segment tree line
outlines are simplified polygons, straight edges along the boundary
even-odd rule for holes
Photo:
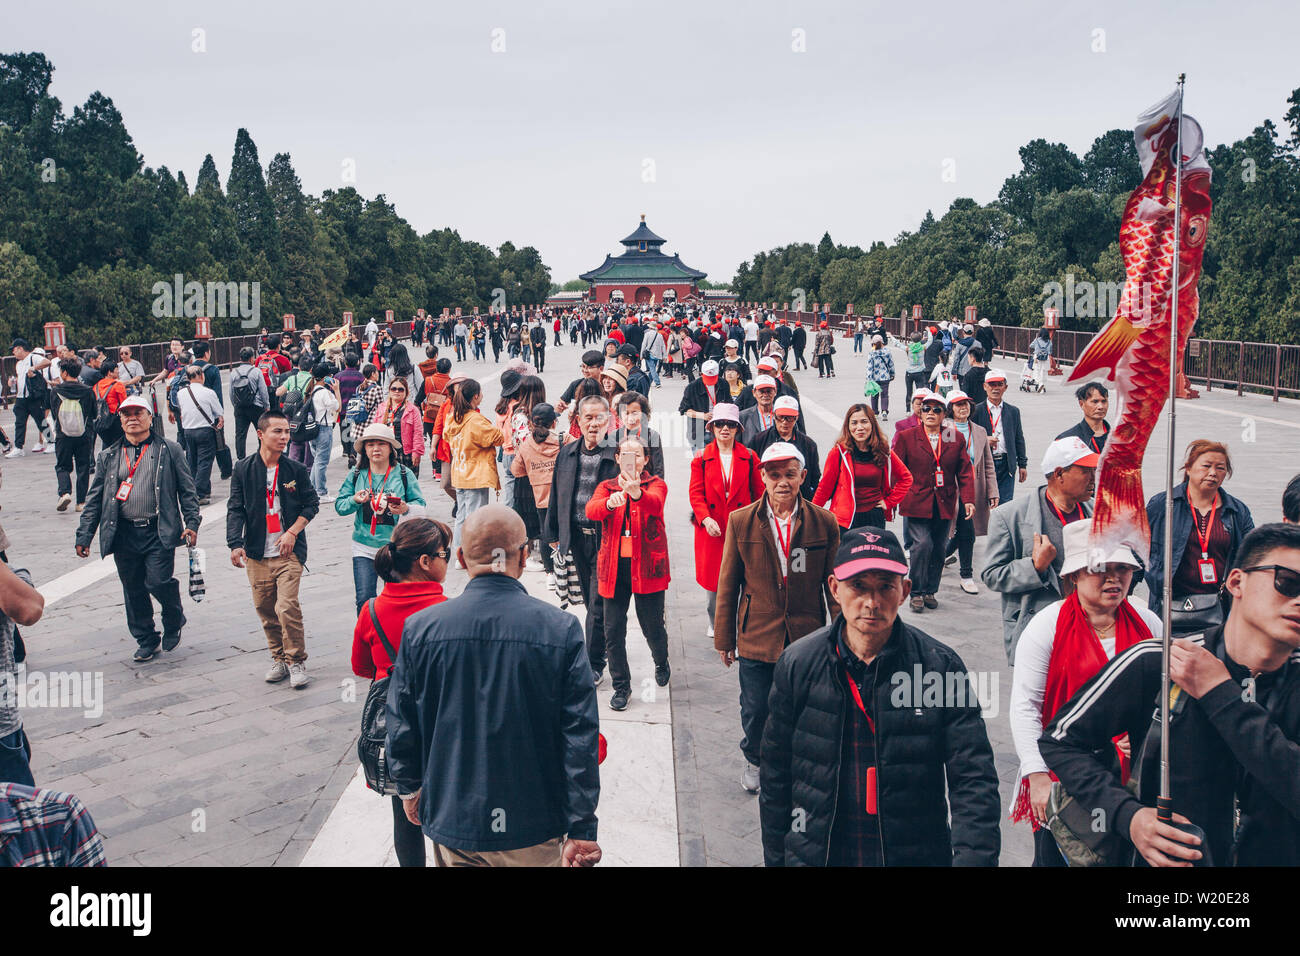
[[[237,131],[230,174],[223,188],[212,154],[205,155],[192,190],[183,171],[146,167],[113,100],[97,91],[65,117],[59,100],[49,94],[54,67],[42,53],[0,54],[0,340],[19,335],[38,341],[45,321],[64,321],[75,344],[155,341],[194,334],[194,319],[170,296],[160,309],[158,283],[171,286],[176,275],[203,285],[259,284],[260,324],[278,330],[282,313],[294,313],[299,324],[337,324],[344,311],[353,311],[360,322],[391,308],[402,319],[420,309],[541,303],[551,288],[550,272],[535,248],[504,242],[496,251],[446,228],[419,235],[382,194],[367,200],[353,186],[324,190],[319,197],[305,193],[288,153],[277,153],[264,170],[247,129]],[[243,314],[211,317],[214,336],[245,334]]]
[[[1124,272],[1118,244],[1119,221],[1128,196],[1142,179],[1131,130],[1113,129],[1099,136],[1081,159],[1063,144],[1037,139],[1020,148],[1021,169],[1005,181],[995,201],[982,205],[970,198],[958,198],[938,220],[928,210],[916,231],[899,234],[893,243],[875,242],[869,249],[835,244],[827,232],[817,245],[798,243],[759,253],[739,266],[732,287],[743,301],[787,302],[802,288],[808,308],[821,301],[842,312],[849,301],[867,314],[880,302],[891,316],[920,303],[927,318],[961,317],[968,304],[998,324],[1040,326],[1046,301],[1058,287],[1079,290],[1063,312],[1062,328],[1096,330],[1113,314],[1084,301],[1098,283],[1123,284]],[[1212,170],[1212,212],[1199,289],[1201,298],[1197,336],[1293,344],[1300,321],[1300,91],[1289,96],[1283,131],[1267,119],[1243,140],[1206,150]]]

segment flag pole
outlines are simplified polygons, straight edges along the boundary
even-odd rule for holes
[[[1163,539],[1162,624],[1162,685],[1160,715],[1161,724],[1160,791],[1157,803],[1157,818],[1160,822],[1172,823],[1170,755],[1170,660],[1172,644],[1172,544],[1174,469],[1179,327],[1178,307],[1180,276],[1179,262],[1181,229],[1182,149],[1182,124],[1185,74],[1180,73],[1177,81],[1178,93],[1176,112],[1175,181],[1173,260],[1170,310],[1169,381],[1169,410],[1167,440],[1165,527]]]

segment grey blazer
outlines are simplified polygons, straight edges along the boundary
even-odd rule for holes
[[[189,529],[197,531],[201,521],[195,485],[184,454],[177,443],[155,436],[151,439],[158,445],[155,457],[155,493],[158,506],[158,535],[163,548],[174,549],[182,543],[182,530]],[[98,457],[94,476],[76,534],[75,544],[88,547],[98,529],[102,558],[112,553],[120,504],[116,497],[117,490],[118,460],[124,438],[102,451]]]
[[[1042,575],[1033,567],[1032,556],[1034,534],[1042,531],[1042,516],[1039,502],[1042,488],[1041,484],[1032,494],[1024,495],[994,509],[989,516],[988,533],[981,579],[989,589],[1000,593],[1004,631],[1004,645],[1009,663],[1013,664],[1016,644],[1020,635],[1034,614],[1062,597],[1061,581],[1050,565]],[[1092,515],[1091,503],[1083,503],[1085,514]]]

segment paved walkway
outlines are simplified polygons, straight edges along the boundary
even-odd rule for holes
[[[32,673],[85,674],[89,689],[100,680],[103,694],[89,705],[31,707],[25,714],[39,784],[79,794],[106,836],[113,864],[294,865],[304,862],[382,863],[392,855],[389,806],[356,788],[354,744],[365,683],[352,678],[348,662],[354,614],[348,545],[350,522],[327,509],[308,529],[310,556],[302,587],[314,684],[299,692],[261,681],[269,660],[243,572],[230,566],[224,544],[224,482],[216,481],[199,540],[208,553],[207,597],[200,605],[184,599],[188,622],[182,647],[146,665],[130,664],[119,584],[110,564],[97,579],[95,557],[82,562],[71,552],[77,514],[56,512],[52,454],[5,461],[2,521],[12,541],[10,562],[28,567],[51,603],[41,624],[25,631]],[[674,674],[670,692],[615,716],[607,707],[608,681],[600,692],[602,727],[610,741],[610,757],[602,768],[601,834],[611,863],[757,866],[761,861],[756,798],[742,791],[736,672],[722,667],[705,633],[704,594],[694,583],[692,535],[685,492],[690,471],[685,450],[670,448],[668,521],[673,578],[667,612]],[[1300,459],[1300,418],[1293,403],[1216,392],[1180,406],[1179,449],[1194,436],[1229,441],[1237,470],[1228,488],[1251,507],[1258,523],[1278,517],[1281,490]],[[997,682],[997,710],[987,721],[1008,806],[1017,766],[1006,715],[1010,686],[995,595],[961,593],[950,568],[942,586],[939,609],[911,620],[961,653],[968,668]],[[843,408],[860,397],[864,359],[841,347],[838,378],[819,382],[814,372],[798,372],[811,432],[824,454],[837,434]],[[1008,393],[1024,413],[1032,467],[1051,437],[1079,419],[1077,405],[1058,379],[1043,396]],[[554,395],[575,375],[581,348],[549,348],[546,384]],[[1027,864],[1031,856],[1027,829],[1004,824],[1003,864]],[[658,414],[673,423],[682,385],[673,379],[650,395]],[[1145,471],[1149,493],[1163,483],[1163,429],[1157,429]],[[485,408],[496,401],[495,365],[470,362],[461,366],[485,381]],[[422,488],[435,517],[449,517],[449,501],[426,473]],[[650,674],[648,653],[635,631],[628,636],[634,675]],[[336,459],[329,470],[331,487],[342,482],[345,463]],[[894,383],[895,410],[902,412],[902,383]],[[452,574],[448,590],[458,594],[464,575]]]

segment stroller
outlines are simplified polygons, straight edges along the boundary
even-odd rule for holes
[[[1033,356],[1031,355],[1027,359],[1021,375],[1021,379],[1019,387],[1022,392],[1039,393],[1046,393],[1045,385],[1036,372]]]

